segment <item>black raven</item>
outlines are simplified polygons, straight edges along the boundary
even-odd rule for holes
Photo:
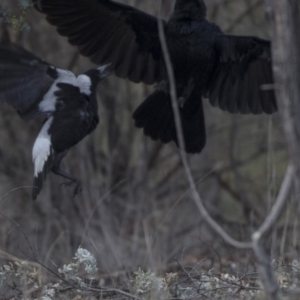
[[[208,98],[211,104],[231,113],[273,113],[277,109],[274,92],[266,87],[273,83],[271,64],[270,42],[256,37],[250,37],[225,35],[218,26],[206,21],[206,7],[203,0],[176,0],[174,10],[168,21],[163,21],[163,26],[174,71],[183,132],[187,152],[192,153],[202,152],[206,139],[202,98]],[[111,63],[110,67],[117,76],[128,79],[136,83],[141,82],[148,84],[158,83],[156,90],[137,108],[133,115],[136,126],[144,129],[144,133],[154,139],[166,143],[173,140],[178,145],[173,113],[170,98],[169,83],[160,42],[157,18],[129,6],[108,0],[33,0],[36,9],[45,14],[48,22],[56,26],[59,34],[68,37],[70,44],[78,46],[81,55],[88,56],[95,64]]]
[[[47,174],[50,170],[54,173],[68,179],[77,184],[74,193],[80,192],[81,187],[79,181],[63,171],[60,167],[61,161],[67,153],[70,147],[74,146],[95,129],[99,121],[97,110],[96,88],[101,79],[109,75],[105,66],[87,71],[77,77],[71,72],[63,69],[59,69],[38,58],[31,53],[19,47],[10,46],[8,47],[0,47],[0,102],[5,102],[15,108],[23,119],[31,119],[39,117],[46,117],[45,122],[34,144],[32,153],[34,166],[34,180],[32,194],[34,200],[39,194]]]

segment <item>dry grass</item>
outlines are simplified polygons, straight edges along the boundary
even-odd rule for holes
[[[237,299],[241,300],[264,299],[264,295],[256,272],[250,272],[242,274],[216,273],[213,269],[205,271],[205,261],[201,261],[194,265],[183,265],[178,261],[172,272],[166,272],[161,270],[160,275],[149,270],[144,272],[141,268],[132,273],[108,274],[101,274],[97,272],[97,263],[94,257],[86,250],[79,247],[71,263],[60,268],[49,268],[33,258],[23,261],[7,255],[11,263],[0,267],[0,299],[24,299],[28,300],[39,299],[45,300],[64,299],[143,299],[147,300],[154,299],[168,300],[175,299]],[[281,261],[274,261],[273,266],[286,299],[296,299],[300,294],[300,263],[295,260],[290,264],[285,264]],[[106,284],[109,278],[110,284]]]

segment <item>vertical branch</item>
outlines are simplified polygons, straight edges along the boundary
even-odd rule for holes
[[[266,290],[267,290],[269,299],[280,299],[279,287],[272,273],[270,264],[266,264],[267,259],[263,244],[275,224],[286,207],[288,195],[292,187],[293,180],[296,192],[299,196],[300,188],[300,160],[299,156],[300,150],[300,145],[299,141],[300,133],[300,88],[299,84],[300,80],[300,38],[298,33],[299,25],[299,0],[265,0],[266,11],[272,26],[272,41],[273,69],[275,77],[275,84],[277,100],[283,124],[284,131],[288,145],[291,161],[276,202],[267,218],[258,231],[253,234],[252,238],[254,251],[257,258],[262,280]]]
[[[268,237],[271,235],[272,231],[285,209],[292,186],[293,179],[294,173],[294,167],[290,164],[287,170],[278,195],[277,199],[270,212],[262,224],[256,232],[252,236],[253,248],[256,258],[259,273],[265,290],[269,300],[274,300],[281,299],[280,288],[274,273],[270,262],[270,258],[265,248],[265,243]]]
[[[169,81],[172,106],[179,147],[182,150],[179,150],[185,173],[191,190],[192,196],[197,206],[202,217],[209,226],[216,232],[229,244],[240,249],[247,249],[251,248],[251,243],[240,242],[234,239],[226,232],[223,229],[209,214],[205,207],[199,194],[197,190],[195,182],[193,177],[188,163],[187,156],[184,150],[185,146],[180,116],[179,110],[177,102],[176,88],[176,84],[171,59],[169,53],[162,20],[158,17],[158,22],[159,36],[163,52],[166,67]],[[160,12],[161,2],[160,0],[159,11]],[[159,12],[158,16],[161,16]]]

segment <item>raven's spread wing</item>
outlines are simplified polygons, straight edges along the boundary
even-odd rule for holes
[[[264,112],[270,114],[277,110],[277,108],[273,86],[273,80],[271,58],[270,42],[265,40],[254,37],[244,37],[225,35],[216,35],[216,52],[219,59],[206,91],[206,95],[213,106],[217,106],[226,111],[233,113],[239,112],[245,114],[249,113],[258,114]]]
[[[37,106],[51,86],[55,80],[56,75],[53,68],[50,65],[23,49],[15,46],[11,46],[7,47],[0,47],[0,102],[6,102],[15,108],[22,117],[27,118],[38,116],[36,115],[43,112],[38,111]]]
[[[157,20],[156,18],[132,7],[108,0],[33,0],[36,9],[46,14],[48,22],[56,26],[59,34],[66,36],[71,44],[78,46],[79,50],[82,55],[87,56],[96,64],[111,63],[110,70],[114,70],[116,75],[122,78],[128,78],[134,82],[143,82],[149,84],[159,81],[161,76],[160,72],[161,49],[159,39]]]

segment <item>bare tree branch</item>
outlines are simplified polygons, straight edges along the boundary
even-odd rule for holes
[[[222,239],[232,246],[241,249],[251,249],[251,242],[241,242],[234,239],[226,232],[222,228],[209,214],[205,207],[199,194],[196,188],[196,185],[194,180],[187,160],[187,156],[185,152],[185,146],[182,129],[180,116],[177,101],[176,88],[176,84],[174,75],[173,68],[170,57],[164,32],[163,24],[160,17],[158,20],[158,24],[160,41],[162,46],[165,62],[169,79],[170,88],[170,92],[176,128],[178,141],[180,150],[180,154],[189,185],[190,185],[192,195],[195,202],[199,210],[202,217],[211,227],[215,231],[222,237]],[[159,7],[159,13],[160,11],[160,5]]]

